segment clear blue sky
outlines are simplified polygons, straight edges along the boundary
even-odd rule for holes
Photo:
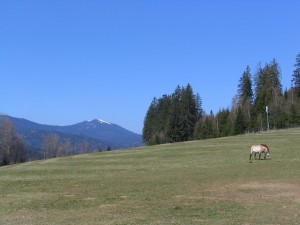
[[[263,65],[275,58],[281,67],[283,88],[290,88],[292,71],[296,56],[300,51],[300,19],[299,14],[300,0],[244,0],[206,0],[98,0],[0,0],[0,113],[31,120],[39,123],[55,125],[67,125],[91,119],[99,118],[119,125],[134,132],[141,133],[146,112],[153,98],[172,93],[177,85],[184,86],[189,82],[195,93],[199,93],[203,101],[203,108],[208,114],[212,109],[215,114],[220,108],[230,107],[232,99],[236,94],[238,82],[247,65],[251,67],[253,75],[259,62]]]

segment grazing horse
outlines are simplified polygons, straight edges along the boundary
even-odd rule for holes
[[[254,154],[256,160],[256,154],[259,153],[259,160],[261,156],[261,153],[264,153],[264,158],[265,160],[267,155],[270,156],[270,150],[268,146],[264,144],[259,144],[261,145],[253,145],[251,148],[249,160],[251,160],[252,155]]]

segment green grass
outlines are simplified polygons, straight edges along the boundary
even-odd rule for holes
[[[134,149],[76,156],[68,158],[60,158],[43,161],[38,161],[4,167],[0,168],[0,224],[102,224],[108,225],[137,224],[293,224],[300,224],[300,129],[286,130],[191,142],[161,145]],[[264,143],[271,148],[271,160],[253,160],[249,162],[250,145]]]

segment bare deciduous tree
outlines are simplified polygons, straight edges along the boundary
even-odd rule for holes
[[[22,139],[16,135],[12,124],[7,117],[1,116],[0,119],[0,165],[5,165],[22,162],[26,161],[26,150]]]
[[[59,151],[59,136],[57,134],[53,133],[51,134],[49,134],[44,137],[43,142],[44,159],[51,158],[52,158],[56,157]]]

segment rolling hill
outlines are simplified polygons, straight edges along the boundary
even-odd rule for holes
[[[0,167],[0,224],[10,225],[15,224],[86,224],[112,225],[123,224],[173,224],[177,225],[182,224],[244,224],[300,224],[300,217],[299,213],[300,205],[300,156],[299,152],[300,140],[300,129],[291,129],[231,137],[136,148],[127,150],[88,154],[70,157],[58,158],[42,161],[35,161],[22,164]],[[259,143],[267,144],[271,150],[271,157],[266,160],[249,160],[250,146]]]

